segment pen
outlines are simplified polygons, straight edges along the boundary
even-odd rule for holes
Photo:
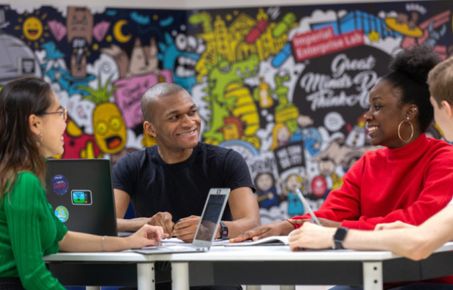
[[[302,203],[304,207],[308,212],[311,217],[312,221],[316,223],[317,225],[321,225],[320,221],[318,219],[314,213],[311,207],[301,192],[297,187],[296,189],[296,194]]]

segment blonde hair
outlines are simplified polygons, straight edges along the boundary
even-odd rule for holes
[[[439,104],[444,100],[450,102],[448,103],[453,104],[453,56],[436,65],[429,73],[427,82],[429,86],[429,90],[431,95],[437,102]]]

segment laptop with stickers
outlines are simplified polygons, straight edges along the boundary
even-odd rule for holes
[[[100,235],[105,235],[116,236],[117,234],[114,198],[111,177],[111,169],[110,160],[100,159],[53,159],[47,161],[46,189],[48,201],[52,205],[55,215],[66,225],[69,230]]]
[[[204,252],[209,250],[212,245],[229,196],[230,190],[229,188],[211,188],[208,194],[194,238],[191,244],[179,243],[175,243],[163,241],[161,246],[147,247],[134,250],[134,251],[145,254],[183,253],[194,252]]]

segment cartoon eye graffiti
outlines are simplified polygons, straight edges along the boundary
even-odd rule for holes
[[[98,124],[96,126],[96,130],[97,134],[101,135],[105,135],[107,131],[107,124],[104,122],[98,122]]]
[[[198,42],[196,38],[192,36],[188,36],[190,37],[187,37],[188,50],[191,51],[196,51],[198,46]]]
[[[121,125],[121,120],[119,118],[115,117],[113,118],[111,118],[110,122],[110,126],[112,130],[117,131],[120,129],[122,124]]]
[[[182,50],[186,50],[188,42],[186,36],[182,34],[178,34],[176,38],[176,45],[178,49]]]

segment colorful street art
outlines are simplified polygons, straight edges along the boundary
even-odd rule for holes
[[[114,163],[125,154],[156,143],[148,136],[143,136],[140,98],[147,88],[159,82],[176,82],[191,92],[199,106],[204,126],[203,141],[236,150],[245,157],[255,184],[263,223],[303,213],[304,209],[294,193],[300,187],[314,208],[319,207],[331,190],[341,186],[343,175],[364,152],[372,149],[366,139],[363,115],[368,106],[368,91],[386,71],[388,62],[398,50],[414,45],[430,44],[443,59],[453,54],[453,22],[451,1],[384,2],[379,3],[267,7],[205,10],[172,10],[75,7],[36,7],[28,9],[0,5],[0,84],[23,75],[33,75],[45,78],[50,83],[69,113],[63,158],[110,158]],[[434,126],[429,133],[438,139],[442,137]]]

